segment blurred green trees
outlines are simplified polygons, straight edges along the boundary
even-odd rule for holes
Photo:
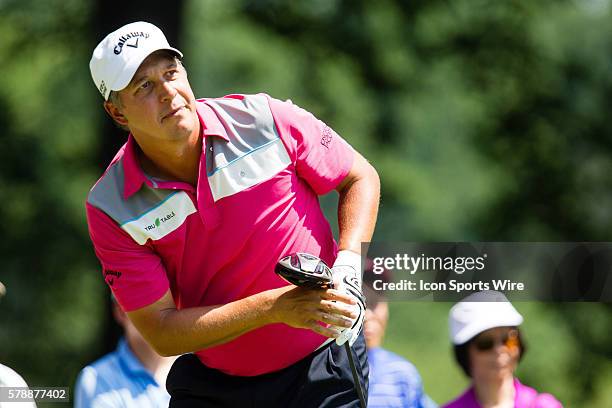
[[[536,2],[466,0],[448,1],[354,0],[278,1],[207,0],[187,2],[182,12],[181,45],[196,95],[214,97],[229,93],[265,92],[280,99],[290,98],[328,123],[376,165],[383,183],[383,198],[376,240],[612,241],[609,232],[612,226],[612,135],[607,122],[612,106],[612,13],[609,0],[542,1]],[[0,188],[2,279],[9,292],[0,302],[0,360],[20,370],[32,385],[72,385],[79,367],[113,347],[105,333],[109,330],[105,290],[87,235],[82,202],[121,139],[102,115],[99,97],[88,75],[89,53],[109,26],[110,14],[101,12],[99,3],[45,1],[0,2]],[[558,395],[568,406],[593,407],[612,406],[612,314],[608,304],[541,305],[525,303],[516,306],[526,317],[525,330],[531,348],[518,373],[526,382]],[[392,304],[392,322],[386,345],[414,361],[424,377],[427,392],[440,403],[456,395],[465,383],[450,354],[446,331],[447,304]],[[150,20],[164,26],[162,17],[131,1],[129,9],[117,8],[113,18]]]

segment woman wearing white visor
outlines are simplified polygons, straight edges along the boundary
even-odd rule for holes
[[[502,293],[494,291],[485,291],[472,294],[451,308],[449,318],[450,337],[453,344],[456,360],[467,376],[471,378],[471,386],[458,398],[442,407],[445,408],[558,408],[563,406],[552,395],[538,392],[534,389],[524,385],[514,376],[514,372],[526,349],[518,326],[523,322],[523,318]]]

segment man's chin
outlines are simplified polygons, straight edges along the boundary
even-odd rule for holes
[[[191,118],[185,117],[179,118],[171,118],[162,122],[162,125],[168,129],[172,129],[171,131],[176,133],[180,135],[190,135],[196,127]]]

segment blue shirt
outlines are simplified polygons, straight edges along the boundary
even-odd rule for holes
[[[99,408],[103,407],[108,408],[114,407],[131,408],[168,407],[170,397],[163,384],[161,386],[131,351],[125,339],[121,339],[116,350],[87,366],[82,370],[77,380],[74,396],[74,408]]]
[[[393,353],[382,348],[372,348],[367,350],[370,370],[369,379],[368,408],[433,408],[437,406],[424,392],[421,378],[415,366],[405,359]]]

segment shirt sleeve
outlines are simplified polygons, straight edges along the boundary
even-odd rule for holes
[[[160,299],[169,288],[169,282],[162,262],[158,255],[147,245],[139,245],[109,217],[99,209],[87,203],[86,207],[89,232],[96,254],[101,264],[104,278],[123,310],[127,312],[139,309],[149,305]]]
[[[534,406],[537,408],[563,408],[562,404],[552,395],[547,393],[542,393],[544,394],[539,394],[536,399]]]
[[[403,361],[401,362],[405,364],[404,375],[404,382],[403,380],[404,389],[403,393],[406,399],[405,404],[406,407],[423,407],[422,403],[423,395],[423,387],[421,378],[416,368],[410,363]]]
[[[297,175],[306,181],[317,194],[322,195],[337,187],[350,171],[354,157],[354,151],[348,143],[326,124],[307,111],[295,105],[289,100],[284,102],[270,97],[266,95],[268,98],[271,111],[280,136],[296,168]]]
[[[96,386],[96,372],[88,366],[83,369],[77,379],[74,392],[74,408],[81,408],[90,407]]]
[[[120,389],[115,389],[102,378],[97,370],[91,366],[87,366],[82,370],[77,379],[74,392],[74,408],[118,408],[127,406],[126,402],[121,398]]]

